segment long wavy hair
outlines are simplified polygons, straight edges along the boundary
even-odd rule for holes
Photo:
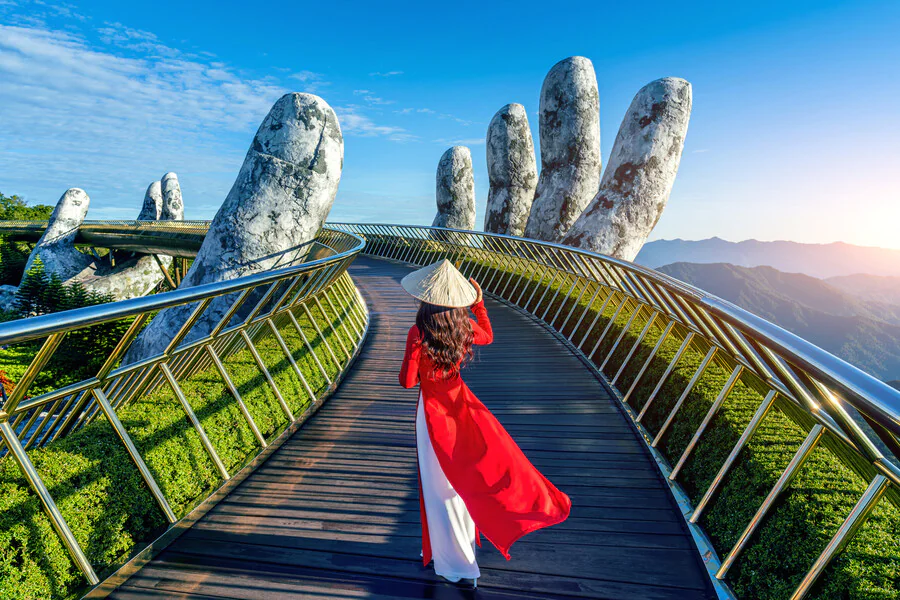
[[[416,324],[423,337],[422,342],[423,350],[434,364],[436,373],[448,377],[458,373],[461,366],[471,360],[473,353],[472,348],[474,337],[472,326],[466,308],[449,308],[421,302],[416,318]]]

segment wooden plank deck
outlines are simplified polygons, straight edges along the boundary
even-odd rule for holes
[[[591,372],[547,331],[512,309],[490,300],[487,304],[495,332],[495,344],[481,348],[463,375],[471,388],[498,417],[536,466],[573,499],[572,515],[564,524],[531,534],[514,545],[508,562],[486,540],[477,557],[483,575],[475,592],[442,581],[421,564],[415,454],[414,421],[417,390],[402,389],[396,382],[407,331],[414,318],[415,305],[397,283],[411,269],[392,262],[360,257],[350,270],[370,307],[372,319],[368,342],[339,390],[296,435],[197,524],[111,595],[118,600],[173,598],[431,598],[435,599],[590,598],[692,599],[715,597],[708,578],[677,508],[645,448],[611,398]]]

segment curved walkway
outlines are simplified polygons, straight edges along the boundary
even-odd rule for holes
[[[529,458],[574,501],[571,518],[561,525],[529,535],[513,546],[509,563],[485,541],[477,556],[483,573],[476,592],[441,582],[419,559],[420,540],[415,457],[414,420],[417,391],[399,388],[397,377],[407,331],[415,315],[415,304],[397,284],[410,269],[397,263],[360,257],[349,270],[372,311],[369,338],[354,368],[331,399],[281,449],[192,528],[110,596],[122,600],[157,598],[431,598],[435,599],[590,598],[692,599],[714,597],[705,570],[680,514],[645,447],[604,387],[591,372],[545,329],[514,310],[488,299],[488,307],[495,332],[495,344],[480,349],[464,375],[467,383],[512,434]]]

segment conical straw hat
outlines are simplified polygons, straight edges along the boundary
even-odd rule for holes
[[[426,303],[446,307],[467,307],[473,304],[478,296],[475,289],[457,269],[445,259],[408,274],[401,281],[401,286],[412,296]]]

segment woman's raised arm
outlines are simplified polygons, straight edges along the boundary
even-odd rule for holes
[[[481,287],[474,279],[470,278],[470,282],[476,290],[477,294],[476,301],[470,308],[475,316],[475,321],[472,322],[474,337],[473,343],[476,345],[486,345],[492,343],[493,339],[493,332],[483,300],[483,295]]]

